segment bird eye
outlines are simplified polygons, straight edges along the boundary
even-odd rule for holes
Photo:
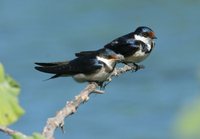
[[[148,33],[146,32],[145,31],[142,35],[145,37],[148,37]]]

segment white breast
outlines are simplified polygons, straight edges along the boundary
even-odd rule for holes
[[[104,66],[103,68],[102,68],[96,72],[92,74],[82,74],[82,73],[74,75],[73,78],[78,82],[82,82],[93,81],[97,81],[102,82],[106,81],[109,77],[111,73],[107,73],[105,70]]]
[[[149,53],[145,53],[140,50],[138,51],[132,55],[128,57],[125,58],[126,63],[127,62],[134,63],[138,63],[142,61],[146,58],[148,57]]]
[[[140,50],[136,52],[132,55],[128,57],[125,58],[125,62],[136,63],[138,63],[142,61],[148,57],[149,55],[149,53],[146,53],[141,50],[143,49],[142,46],[140,46]],[[143,37],[144,36],[136,35],[134,36],[136,40],[139,40],[145,43],[148,51],[151,51],[152,48],[151,47],[152,39]]]

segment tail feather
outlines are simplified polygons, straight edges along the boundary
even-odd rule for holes
[[[68,63],[70,62],[64,61],[66,62],[62,62],[46,63],[40,63],[36,62],[35,64],[40,66],[35,66],[35,69],[39,71],[52,74],[56,74],[63,75],[63,74],[67,75],[69,70],[69,68]]]
[[[54,66],[62,64],[68,64],[70,62],[66,61],[63,61],[65,62],[58,62],[44,63],[37,62],[34,64],[41,66]]]
[[[66,62],[62,62],[46,63],[40,63],[36,62],[35,64],[39,66],[35,66],[35,69],[41,72],[53,74],[56,74],[54,75],[48,79],[46,80],[52,79],[63,76],[69,76],[70,74],[68,73],[69,71],[68,61],[64,61]]]
[[[68,70],[68,67],[65,65],[61,65],[59,66],[36,66],[35,69],[42,72],[54,74],[66,74]]]
[[[61,75],[59,74],[55,74],[55,75],[45,80],[55,79],[53,78],[61,77]]]
[[[45,67],[36,66],[35,69],[42,72],[55,74],[54,69],[54,67],[52,70],[52,67],[44,66]]]

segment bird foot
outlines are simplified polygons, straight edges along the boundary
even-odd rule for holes
[[[99,82],[98,84],[100,88],[100,90],[104,90],[106,86],[110,83],[112,79],[110,78],[108,79],[106,80],[108,81],[103,82]]]
[[[133,63],[133,64],[135,67],[135,72],[141,69],[144,69],[146,67],[143,65],[141,65]]]

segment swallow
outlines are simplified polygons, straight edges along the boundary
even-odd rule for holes
[[[141,66],[135,63],[139,63],[148,57],[155,45],[154,39],[158,38],[155,35],[154,31],[148,27],[143,26],[139,26],[135,31],[117,38],[112,41],[104,46],[105,47],[101,49],[109,49],[113,51],[118,54],[120,54],[124,56],[124,60],[121,62],[125,64],[132,63],[136,66],[136,72],[140,67]],[[89,55],[93,53],[98,53],[98,51],[103,51],[100,49],[96,51],[84,51],[74,54],[78,57],[84,56],[85,55]]]
[[[71,76],[76,81],[81,83],[82,82],[94,82],[98,83],[99,86],[102,87],[104,82],[110,80],[110,77],[112,73],[113,72],[117,62],[121,61],[125,57],[121,56],[123,55],[117,54],[111,50],[107,49],[102,49],[104,50],[97,52],[99,53],[94,53],[90,55],[86,55],[81,57],[78,57],[70,61],[59,62],[49,63],[36,63],[34,64],[39,65],[35,67],[36,70],[47,73],[54,74],[53,76],[48,79],[53,79],[59,77],[67,77]]]

